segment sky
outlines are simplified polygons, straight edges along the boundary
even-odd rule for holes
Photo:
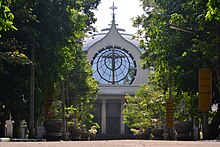
[[[98,32],[102,31],[100,30],[106,28],[107,28],[110,26],[107,24],[111,24],[112,16],[112,9],[109,8],[113,5],[113,1],[117,9],[115,10],[115,14],[116,24],[118,24],[118,28],[125,29],[127,33],[133,34],[137,31],[136,30],[133,26],[132,28],[132,23],[131,18],[135,17],[135,16],[143,14],[143,11],[141,5],[140,7],[141,3],[138,1],[140,0],[101,0],[101,2],[98,7],[98,11],[95,12],[95,15],[97,19],[97,21],[94,26],[97,28]]]

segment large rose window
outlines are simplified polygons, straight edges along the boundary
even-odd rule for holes
[[[136,67],[136,63],[132,55],[125,49],[120,47],[114,46],[109,46],[107,47],[102,49],[95,54],[91,63],[92,64],[93,74],[94,78],[101,84],[131,84],[134,80],[137,71]]]

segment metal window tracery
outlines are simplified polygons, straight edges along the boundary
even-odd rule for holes
[[[126,49],[116,46],[109,46],[107,47],[102,49],[95,54],[91,63],[92,64],[93,74],[94,78],[101,84],[132,84],[135,78],[137,70],[136,67],[136,63],[132,55]]]

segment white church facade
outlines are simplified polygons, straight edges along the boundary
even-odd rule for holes
[[[85,43],[84,48],[87,52],[87,57],[90,62],[92,66],[94,79],[99,83],[99,90],[98,97],[95,104],[96,111],[94,113],[95,118],[94,119],[101,127],[98,131],[99,136],[112,135],[117,136],[129,134],[129,130],[123,122],[123,118],[124,100],[124,96],[127,94],[133,95],[140,85],[148,82],[148,70],[142,70],[139,60],[140,61],[141,50],[138,45],[137,41],[132,39],[132,35],[125,33],[125,30],[117,28],[115,21],[115,15],[114,10],[117,8],[113,5],[111,8],[113,11],[113,16],[112,20],[111,27],[107,29],[103,29],[101,33],[96,34],[90,37]]]

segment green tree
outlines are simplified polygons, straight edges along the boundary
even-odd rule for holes
[[[68,74],[68,78],[66,82],[68,86],[67,89],[67,107],[70,108],[75,108],[74,111],[74,116],[73,113],[71,118],[68,118],[72,125],[73,123],[75,128],[87,129],[94,125],[94,122],[92,122],[93,117],[94,117],[91,113],[91,112],[94,108],[93,109],[93,105],[96,99],[98,91],[98,83],[93,79],[92,74],[92,70],[90,65],[86,58],[85,53],[86,52],[80,51],[78,50],[75,57],[74,67],[72,71]]]
[[[18,38],[11,34],[18,32],[15,22],[16,18],[14,17],[15,11],[13,11],[13,6],[19,3],[14,1],[5,0],[0,2],[0,42],[0,84],[1,82],[0,89],[1,87],[0,101],[5,107],[0,109],[2,116],[1,116],[0,132],[0,136],[4,136],[4,123],[6,119],[9,119],[9,113],[12,113],[13,120],[17,122],[27,117],[27,106],[28,102],[24,93],[28,93],[29,78],[28,80],[29,74],[25,71],[27,71],[30,61],[25,54],[25,48],[27,47],[24,42],[20,42]],[[15,123],[15,130],[16,130],[14,135],[17,137],[18,135],[19,123]]]
[[[133,129],[137,129],[141,131],[146,131],[147,128],[154,126],[153,121],[155,119],[156,119],[160,122],[160,126],[161,128],[165,120],[165,97],[160,90],[155,87],[147,85],[141,85],[139,89],[136,92],[134,96],[126,95],[125,98],[125,108],[123,112],[124,116],[124,122],[129,128]]]
[[[37,72],[39,72],[37,75],[37,79],[39,79],[39,85],[41,86],[42,92],[45,102],[45,117],[51,117],[47,115],[53,98],[54,89],[54,85],[59,84],[61,81],[66,79],[69,72],[72,72],[74,69],[76,59],[81,57],[78,54],[82,48],[82,42],[85,36],[86,32],[91,29],[91,25],[94,21],[93,14],[90,9],[95,9],[99,1],[95,0],[91,1],[83,1],[79,0],[75,1],[63,1],[59,0],[48,2],[41,0],[39,0],[35,7],[35,12],[39,20],[39,24],[36,24],[37,31],[39,32],[38,40],[39,48],[36,52]],[[77,69],[73,72],[77,73]]]
[[[213,68],[213,84],[213,103],[219,103],[219,80],[218,82],[219,73],[219,23],[217,23],[219,19],[219,2],[216,0],[205,1],[199,0],[194,0],[174,1],[172,0],[160,1],[154,0],[154,6],[157,5],[150,11],[146,11],[146,15],[138,17],[135,21],[135,26],[140,24],[143,26],[143,30],[138,31],[146,38],[140,42],[146,49],[142,56],[142,63],[144,68],[154,67],[153,80],[154,84],[158,85],[164,89],[168,89],[169,87],[173,87],[173,89],[181,98],[183,93],[190,92],[191,97],[195,98],[198,91],[198,72],[199,68]],[[209,137],[213,139],[219,134],[218,127],[220,123],[220,108],[209,125]],[[153,1],[142,0],[145,11],[150,9],[146,9],[148,3]],[[173,30],[170,28],[170,24],[178,26],[178,30]],[[148,41],[148,46],[146,47],[145,41]]]
[[[15,2],[11,3],[10,8],[15,17],[13,21],[14,25],[19,30],[15,31],[8,31],[2,35],[1,41],[13,40],[17,41],[13,45],[11,41],[8,46],[16,47],[18,50],[18,54],[21,51],[30,57],[31,51],[35,50],[35,62],[33,63],[36,68],[35,75],[35,115],[37,120],[40,115],[45,114],[46,119],[52,117],[48,113],[53,100],[57,98],[61,99],[62,82],[64,81],[65,85],[74,85],[74,88],[69,90],[83,89],[88,90],[84,96],[87,101],[90,96],[91,100],[83,105],[88,113],[87,103],[91,107],[92,101],[93,103],[97,92],[97,86],[95,82],[91,77],[89,63],[88,65],[82,52],[82,45],[86,32],[93,29],[92,24],[95,20],[92,10],[97,8],[99,0],[78,0],[74,1],[64,0],[55,0],[51,1],[37,0],[18,0]],[[14,114],[12,116],[17,116],[21,115],[21,117],[16,119],[17,123],[21,119],[28,118],[26,114],[28,114],[29,106],[30,69],[29,65],[23,67],[15,65],[5,64],[4,73],[1,74],[1,83],[6,83],[6,85],[1,85],[5,91],[1,95],[1,100],[6,105],[6,109]],[[78,73],[78,69],[86,72],[89,74],[82,74],[80,78],[83,81],[76,83],[72,83],[77,79],[79,79],[79,76],[74,77],[76,79],[71,78],[71,73]],[[21,109],[22,111],[16,111],[17,108]]]

